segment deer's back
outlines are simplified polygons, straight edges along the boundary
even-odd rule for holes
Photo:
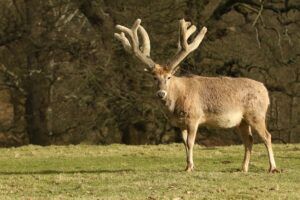
[[[189,77],[183,77],[185,84],[185,88],[187,99],[192,99],[186,102],[190,106],[184,106],[190,108],[188,112],[192,113],[191,116],[201,116],[204,123],[211,124],[215,126],[227,128],[235,126],[244,118],[256,116],[266,117],[265,116],[269,103],[269,99],[267,90],[263,84],[257,81],[245,78],[217,77],[212,77],[193,76]]]

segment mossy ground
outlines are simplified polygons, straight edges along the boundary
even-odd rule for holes
[[[149,145],[141,146],[130,146],[120,145],[98,146],[81,145],[75,146],[51,146],[47,147],[31,146],[26,146],[18,148],[6,148],[0,149],[0,199],[300,199],[300,144],[274,145],[275,157],[278,167],[283,173],[275,174],[267,174],[268,164],[266,149],[263,145],[255,145],[248,174],[239,171],[243,157],[243,146],[237,146],[209,148],[195,145],[194,155],[196,170],[191,173],[184,172],[185,164],[185,154],[183,145],[179,144],[153,146]]]

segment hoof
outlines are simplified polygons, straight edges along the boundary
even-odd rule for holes
[[[189,163],[185,169],[186,172],[192,172],[194,170],[194,166],[193,165],[189,165]]]
[[[191,168],[186,168],[185,171],[187,172],[191,172],[195,169]]]
[[[248,171],[248,167],[242,167],[241,172],[247,173]]]
[[[248,169],[242,169],[241,172],[246,173],[248,172]]]
[[[272,174],[277,173],[281,173],[281,171],[280,171],[275,168],[274,169],[270,169],[269,172],[270,173],[274,173]]]

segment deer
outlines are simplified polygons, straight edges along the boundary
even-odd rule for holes
[[[197,30],[196,26],[184,19],[179,20],[179,37],[177,45],[178,49],[175,55],[164,64],[159,64],[153,61],[150,56],[150,41],[148,33],[141,24],[141,19],[137,19],[134,23],[131,28],[120,25],[116,25],[116,29],[121,32],[114,34],[115,38],[120,41],[126,51],[134,56],[147,66],[147,70],[154,78],[158,89],[156,95],[164,105],[165,110],[169,120],[172,125],[180,129],[186,153],[186,166],[185,171],[189,172],[194,170],[193,149],[197,132],[199,126],[208,126],[227,129],[230,128],[235,128],[238,132],[244,144],[244,157],[241,171],[248,172],[253,143],[253,137],[252,132],[258,134],[267,149],[269,162],[269,172],[273,173],[277,172],[271,140],[271,136],[266,127],[266,115],[270,102],[267,90],[263,83],[251,79],[239,77],[207,77],[195,75],[183,76],[179,76],[175,74],[181,62],[192,52],[197,49],[207,32],[207,28],[204,26],[198,34],[194,34]],[[193,40],[190,37],[194,35]]]

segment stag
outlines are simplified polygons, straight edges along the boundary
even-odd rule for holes
[[[196,26],[182,19],[179,22],[179,28],[180,34],[178,44],[178,50],[174,57],[164,65],[158,64],[153,61],[150,56],[150,40],[148,34],[141,24],[141,20],[137,19],[131,28],[119,25],[115,26],[121,33],[115,33],[115,37],[121,42],[124,48],[128,53],[132,54],[148,66],[148,70],[153,76],[156,81],[158,89],[157,95],[165,105],[168,117],[172,125],[180,128],[186,152],[186,159],[187,165],[185,171],[191,171],[194,169],[193,154],[193,148],[197,131],[199,125],[211,126],[219,128],[236,128],[241,136],[245,149],[242,170],[247,173],[252,149],[253,141],[252,131],[258,134],[264,143],[268,152],[269,164],[269,172],[277,172],[271,142],[271,136],[266,127],[265,119],[269,103],[268,91],[262,83],[246,78],[216,77],[206,77],[194,75],[190,76],[176,76],[175,73],[180,62],[200,45],[207,31],[205,26],[194,38],[190,43],[189,37],[197,30]],[[141,36],[141,45],[138,37]]]

